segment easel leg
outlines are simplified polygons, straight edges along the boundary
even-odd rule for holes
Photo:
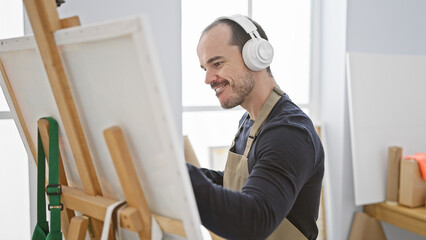
[[[61,21],[57,12],[55,1],[24,0],[25,7],[32,26],[39,51],[45,67],[46,71],[59,112],[63,122],[63,126],[68,138],[82,183],[85,192],[93,196],[97,195],[102,196],[102,192],[87,144],[85,137],[71,92],[69,85],[56,43],[54,38],[53,33],[65,26],[75,26],[79,24],[78,19],[75,17]],[[93,218],[92,227],[94,236],[90,235],[92,239],[99,239],[102,228],[102,222]]]
[[[73,217],[70,224],[69,233],[67,236],[67,239],[70,240],[80,240],[85,239],[88,227],[88,219],[84,217],[79,216],[77,217]]]
[[[69,235],[68,234],[69,229],[70,225],[70,219],[72,219],[75,215],[74,211],[70,209],[66,208],[65,207],[63,211],[61,214],[61,228],[64,235],[65,236]]]
[[[122,131],[119,127],[112,127],[105,130],[104,135],[108,148],[118,175],[123,191],[129,206],[134,207],[138,209],[144,226],[142,230],[138,232],[140,240],[151,239],[151,213],[143,192],[138,178]]]

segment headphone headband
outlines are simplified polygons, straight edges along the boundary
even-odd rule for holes
[[[242,49],[242,54],[244,62],[248,68],[254,71],[259,71],[264,69],[268,67],[272,61],[273,56],[274,54],[272,46],[267,40],[262,38],[258,32],[257,28],[253,22],[248,18],[243,15],[238,14],[228,17],[221,17],[216,20],[224,19],[228,19],[233,21],[239,25],[250,35],[251,39],[247,41],[244,45]]]
[[[227,19],[229,19],[239,24],[246,32],[250,34],[251,33],[257,31],[257,27],[254,25],[252,21],[251,21],[246,17],[242,15],[238,14],[231,16]]]

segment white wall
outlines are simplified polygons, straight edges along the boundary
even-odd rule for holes
[[[348,239],[354,211],[362,211],[362,207],[355,206],[350,143],[348,108],[345,69],[345,52],[351,51],[370,53],[426,55],[426,16],[423,11],[426,7],[426,2],[422,0],[409,0],[405,1],[395,0],[322,0],[321,70],[321,121],[325,126],[325,135],[327,139],[328,180],[331,186],[326,190],[329,194],[327,229],[328,239],[335,240]],[[383,223],[387,238],[391,240],[402,239],[425,239],[418,235],[393,226],[389,224]]]
[[[346,1],[338,0],[322,0],[321,23],[321,63],[320,67],[321,105],[321,122],[324,127],[323,134],[326,144],[326,180],[329,185],[325,186],[326,215],[327,239],[336,240],[347,239],[348,231],[354,207],[350,197],[352,188],[350,171],[346,170],[351,163],[347,149],[348,148],[347,137],[345,122],[346,109],[345,78],[345,67],[346,35]]]
[[[426,2],[422,0],[348,0],[348,9],[347,24],[348,29],[347,36],[347,50],[360,52],[371,53],[425,55],[426,53],[426,14],[425,16]]]
[[[173,0],[158,0],[154,1],[144,0],[89,0],[66,0],[65,4],[58,8],[60,18],[68,17],[78,15],[82,25],[139,14],[145,14],[149,16],[154,37],[156,44],[164,80],[168,88],[168,92],[178,131],[182,132],[182,118],[181,114],[182,110],[181,81],[181,1]],[[30,177],[30,199],[36,199],[36,165],[31,162],[29,167]],[[31,230],[35,226],[36,220],[36,202],[31,200]],[[26,35],[32,32],[28,19],[26,17],[25,25]]]

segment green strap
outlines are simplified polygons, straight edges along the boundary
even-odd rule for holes
[[[49,202],[50,218],[50,225],[51,231],[47,237],[47,239],[62,239],[61,228],[61,220],[60,216],[63,206],[60,201],[61,190],[61,186],[59,184],[59,142],[58,125],[57,121],[50,117],[43,118],[49,121],[49,183],[46,188],[46,192],[49,197]]]
[[[37,135],[37,145],[38,149],[37,162],[38,162],[37,169],[37,223],[35,228],[33,234],[32,240],[41,240],[46,238],[46,236],[49,232],[48,222],[46,220],[46,208],[44,184],[45,178],[45,155],[40,136],[40,132],[38,130]]]
[[[46,187],[46,192],[49,197],[49,210],[51,211],[50,218],[51,216],[50,223],[51,232],[49,234],[48,224],[46,220],[45,197],[44,185],[45,177],[45,153],[41,141],[40,134],[38,130],[38,155],[37,200],[37,225],[33,235],[33,240],[42,240],[46,239],[53,240],[58,240],[62,239],[61,226],[61,220],[60,216],[63,206],[60,202],[61,187],[59,184],[59,142],[58,125],[57,121],[50,117],[46,117],[42,119],[48,120],[49,126],[49,183]]]

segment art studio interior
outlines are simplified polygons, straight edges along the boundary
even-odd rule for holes
[[[280,239],[359,240],[363,239],[414,240],[426,239],[426,114],[423,106],[426,102],[426,0],[372,0],[219,0],[215,1],[197,0],[90,0],[0,0],[0,184],[0,231],[4,239],[34,239],[35,229],[45,211],[51,235],[56,229],[64,239]],[[263,40],[259,48],[250,48],[245,42],[220,45],[231,31],[236,24],[250,41]],[[269,164],[268,156],[286,155],[298,161],[287,170]],[[248,168],[248,173],[239,187],[231,187],[238,179],[228,172]],[[224,223],[240,218],[230,210],[255,218],[233,226]],[[279,104],[285,107],[280,123],[272,123]],[[244,166],[232,166],[232,154],[239,155]],[[315,170],[318,175],[317,188],[308,190]],[[267,104],[274,93],[280,95],[266,114]],[[273,136],[285,142],[282,148],[274,149],[278,140],[264,139]],[[314,164],[299,163],[312,152]],[[305,213],[312,218],[309,224],[297,216]],[[299,183],[300,174],[309,174],[310,180]],[[40,160],[46,158],[46,171],[40,170]],[[308,138],[286,137],[285,134],[303,134]],[[268,85],[263,78],[280,87],[266,89]],[[292,226],[300,236],[287,234]],[[268,186],[259,190],[260,181]],[[251,202],[255,202],[257,207],[249,208]]]

